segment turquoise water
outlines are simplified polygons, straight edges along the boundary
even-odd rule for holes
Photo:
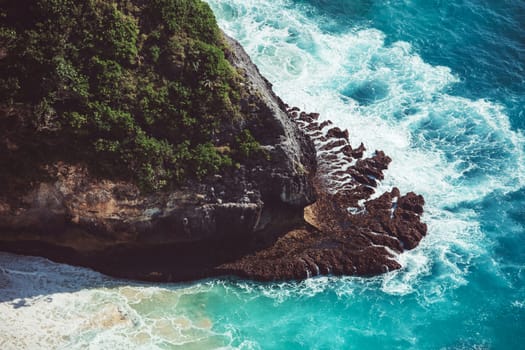
[[[186,285],[152,285],[113,280],[88,270],[52,263],[42,259],[0,254],[0,348],[16,348],[171,349],[517,349],[525,348],[525,135],[525,3],[518,0],[443,1],[439,0],[338,0],[297,1],[277,0],[209,0],[222,28],[242,44],[285,102],[317,113],[349,130],[354,145],[364,142],[370,150],[382,149],[394,159],[380,190],[397,186],[404,192],[413,190],[424,195],[427,202],[424,218],[430,231],[419,247],[398,257],[404,269],[371,279],[320,277],[297,283],[261,284],[231,279],[203,281]]]

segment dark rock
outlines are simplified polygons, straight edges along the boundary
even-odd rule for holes
[[[131,278],[162,279],[169,275],[171,280],[198,278],[215,274],[213,268],[271,243],[303,220],[303,208],[315,201],[315,193],[311,182],[316,170],[315,146],[287,115],[285,104],[271,91],[271,85],[259,72],[240,45],[232,39],[225,37],[231,49],[227,57],[239,71],[244,71],[254,97],[244,108],[254,108],[246,114],[255,116],[245,123],[268,154],[253,157],[239,169],[229,169],[219,176],[213,176],[200,182],[189,182],[183,187],[173,191],[144,195],[132,183],[101,180],[91,176],[85,166],[59,162],[48,166],[51,180],[27,189],[26,193],[0,193],[0,250],[42,255],[61,261],[93,267],[106,273]]]
[[[343,132],[338,128],[333,128],[328,131],[326,136],[317,137],[319,151],[317,155],[318,169],[314,182],[318,198],[316,202],[305,209],[306,224],[291,231],[279,238],[276,243],[255,253],[218,267],[220,271],[261,280],[290,279],[301,279],[319,274],[348,275],[375,275],[401,268],[400,264],[395,259],[395,255],[415,247],[426,233],[426,225],[420,221],[424,203],[423,198],[413,193],[401,196],[399,189],[395,188],[374,199],[369,199],[375,190],[378,181],[384,178],[383,172],[392,160],[381,151],[377,151],[371,158],[362,159],[365,148],[363,143],[354,151],[347,140],[348,131]],[[301,126],[306,133],[312,134],[317,128],[301,122]],[[325,122],[318,126],[322,129],[332,123]],[[346,162],[348,166],[344,171],[340,162]],[[335,183],[340,189],[334,192],[332,187]],[[308,115],[304,112],[301,119],[308,120]],[[351,166],[352,159],[360,159]]]
[[[319,126],[320,129],[322,129],[326,127],[326,126],[333,125],[333,123],[329,120],[325,120],[327,121],[323,121]]]
[[[346,130],[342,131],[340,128],[336,127],[334,127],[327,132],[326,136],[329,138],[340,138],[345,139],[348,143],[349,141],[349,134],[348,130]]]
[[[409,192],[408,194],[399,199],[398,203],[398,207],[404,209],[408,210],[420,215],[423,213],[424,199],[421,195],[417,195],[413,192]]]
[[[359,147],[356,149],[352,151],[352,157],[358,159],[362,158],[364,153],[367,150],[362,142]]]
[[[319,151],[324,151],[331,150],[335,148],[340,147],[346,144],[344,140],[340,139],[341,140],[336,140],[332,141],[329,143],[320,147]]]
[[[309,132],[316,130],[320,130],[319,125],[315,122],[313,122],[309,124],[304,128]]]
[[[238,169],[231,169],[200,182],[189,182],[181,189],[144,196],[133,184],[93,178],[84,166],[59,162],[48,167],[50,175],[57,177],[55,181],[43,182],[23,193],[0,193],[0,249],[20,253],[42,255],[58,261],[93,267],[105,273],[122,277],[155,281],[177,281],[229,274],[260,280],[302,279],[320,274],[329,275],[375,275],[401,268],[395,254],[416,247],[428,229],[421,221],[424,198],[411,192],[402,196],[397,188],[371,199],[391,160],[380,150],[371,157],[363,159],[365,148],[362,143],[356,150],[350,146],[348,132],[333,126],[324,134],[321,130],[333,124],[328,120],[318,124],[319,115],[288,107],[271,91],[271,84],[263,77],[238,43],[225,37],[231,49],[227,57],[238,70],[244,71],[254,94],[243,104],[256,119],[246,122],[257,138],[270,157],[256,156]]]

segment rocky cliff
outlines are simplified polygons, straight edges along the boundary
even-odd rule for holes
[[[363,144],[354,150],[349,143],[349,133],[333,126],[329,120],[318,122],[319,115],[300,112],[296,107],[288,110],[289,116],[315,143],[318,166],[313,182],[318,197],[315,203],[304,209],[304,223],[284,234],[272,245],[230,263],[223,264],[220,268],[225,272],[259,280],[292,279],[301,279],[319,275],[348,275],[369,276],[383,273],[401,268],[395,257],[404,251],[415,248],[426,234],[427,229],[420,216],[423,212],[424,198],[411,192],[403,195],[395,188],[378,196],[375,189],[379,181],[384,179],[384,172],[392,160],[381,151],[375,151],[371,157],[363,158],[366,149]]]
[[[263,78],[239,45],[228,38],[231,48],[228,59],[245,74],[249,93],[258,98],[244,102],[257,117],[252,119],[258,125],[250,126],[264,151],[239,168],[231,168],[201,181],[189,181],[178,189],[145,195],[131,182],[110,180],[92,176],[85,165],[59,162],[48,165],[46,169],[51,180],[33,184],[27,192],[9,191],[0,194],[0,249],[27,254],[41,255],[60,261],[92,267],[109,274],[134,278],[175,280],[199,278],[219,273],[214,267],[272,243],[276,238],[303,221],[303,208],[314,201],[315,197],[312,181],[316,164],[314,147],[311,141],[288,117],[281,100],[272,92],[270,84]]]
[[[246,156],[237,163],[200,176],[187,176],[176,185],[145,192],[131,176],[118,176],[120,163],[113,164],[111,177],[95,171],[98,157],[88,156],[76,161],[76,154],[85,154],[85,149],[61,158],[60,147],[76,149],[75,137],[66,139],[70,144],[53,134],[61,111],[49,108],[37,134],[20,133],[37,109],[26,109],[23,104],[3,101],[0,105],[0,123],[6,127],[0,134],[0,146],[4,152],[0,160],[5,169],[0,177],[0,250],[43,256],[59,261],[91,267],[108,274],[128,278],[161,281],[176,281],[230,274],[262,280],[299,279],[321,274],[372,275],[400,268],[394,257],[404,250],[414,248],[426,233],[426,227],[420,220],[424,203],[423,198],[412,193],[403,196],[395,189],[376,197],[375,188],[391,160],[379,150],[369,158],[363,158],[364,146],[354,149],[350,146],[347,132],[331,126],[329,121],[320,122],[317,114],[300,113],[296,108],[289,109],[273,92],[270,83],[263,77],[239,44],[226,36],[215,40],[225,45],[224,56],[235,70],[235,82],[227,81],[242,91],[238,95],[226,88],[231,98],[213,102],[221,106],[221,112],[241,113],[243,117],[221,118],[221,125],[209,124],[215,143],[206,145],[206,153],[193,153],[188,160],[200,165],[204,154],[208,166],[218,157],[224,160],[238,156],[247,146]],[[156,166],[160,172],[177,169],[179,158],[160,158],[166,141],[150,138],[133,149],[123,149],[128,172],[137,162],[130,161],[130,152],[141,154],[153,148],[161,161],[145,164]],[[188,70],[188,86],[200,92],[217,89],[206,77],[202,86],[192,87],[193,62],[187,63],[185,55],[174,57],[170,50],[170,73]],[[144,139],[142,128],[156,136],[163,135],[162,118],[147,123],[138,117],[128,144]],[[40,163],[19,156],[23,145],[32,135],[37,135],[27,150],[47,152],[54,149],[59,156],[39,156]],[[16,176],[20,163],[23,169],[38,168],[39,176],[20,179]],[[69,92],[54,101],[58,107],[75,108]],[[211,50],[199,41],[195,44],[185,44],[190,53],[197,47],[203,48],[198,62],[207,62],[202,53]],[[144,72],[140,57],[129,66],[129,74]],[[121,95],[118,100],[108,102],[108,108],[126,108]],[[146,174],[151,186],[170,178]],[[234,136],[244,131],[257,142],[240,141]],[[102,132],[99,116],[95,110],[94,134]],[[111,123],[121,123],[128,114],[119,112]],[[10,60],[10,50],[1,50],[0,60]],[[193,120],[181,133],[187,134],[195,128]],[[83,138],[84,130],[66,129]],[[196,110],[214,113],[211,105]],[[228,145],[237,144],[240,150],[232,151]],[[122,160],[116,157],[99,160],[108,166],[108,159]],[[7,168],[11,160],[18,165],[12,169]],[[103,144],[116,146],[108,137]],[[237,98],[239,107],[232,107],[231,102]],[[153,26],[147,22],[141,24],[145,29]],[[159,69],[146,72],[150,77]],[[102,101],[85,106],[99,106]],[[132,8],[129,13],[144,10]],[[65,115],[80,116],[66,111]],[[188,40],[179,36],[176,40]],[[178,142],[174,136],[170,142]]]

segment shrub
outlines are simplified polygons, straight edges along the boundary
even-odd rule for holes
[[[0,116],[0,140],[17,135],[17,151],[0,149],[0,163],[19,162],[42,164],[61,158],[87,163],[96,174],[133,179],[145,190],[156,190],[169,185],[177,185],[189,178],[201,178],[232,165],[231,156],[217,151],[218,147],[236,145],[240,148],[230,153],[250,157],[259,145],[249,133],[243,133],[236,139],[232,121],[240,117],[240,77],[225,58],[225,45],[210,7],[200,0],[91,0],[83,1],[61,0],[34,1],[26,0],[5,0],[0,13],[0,46],[6,54],[0,66],[0,108],[34,111],[29,116],[19,113],[17,122]],[[8,170],[2,175],[15,177],[24,166],[14,164],[12,174]],[[227,132],[221,131],[223,125],[230,125]]]

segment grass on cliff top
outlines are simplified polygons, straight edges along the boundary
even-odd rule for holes
[[[225,58],[226,46],[209,6],[200,0],[89,0],[85,1],[63,0],[5,0],[0,11],[0,170],[0,181],[4,186],[15,177],[23,178],[35,173],[39,166],[58,160],[87,163],[94,173],[104,176],[132,180],[146,190],[156,190],[181,183],[190,178],[202,178],[240,161],[259,145],[247,130],[240,134],[233,124],[242,117],[240,106],[241,78]]]

